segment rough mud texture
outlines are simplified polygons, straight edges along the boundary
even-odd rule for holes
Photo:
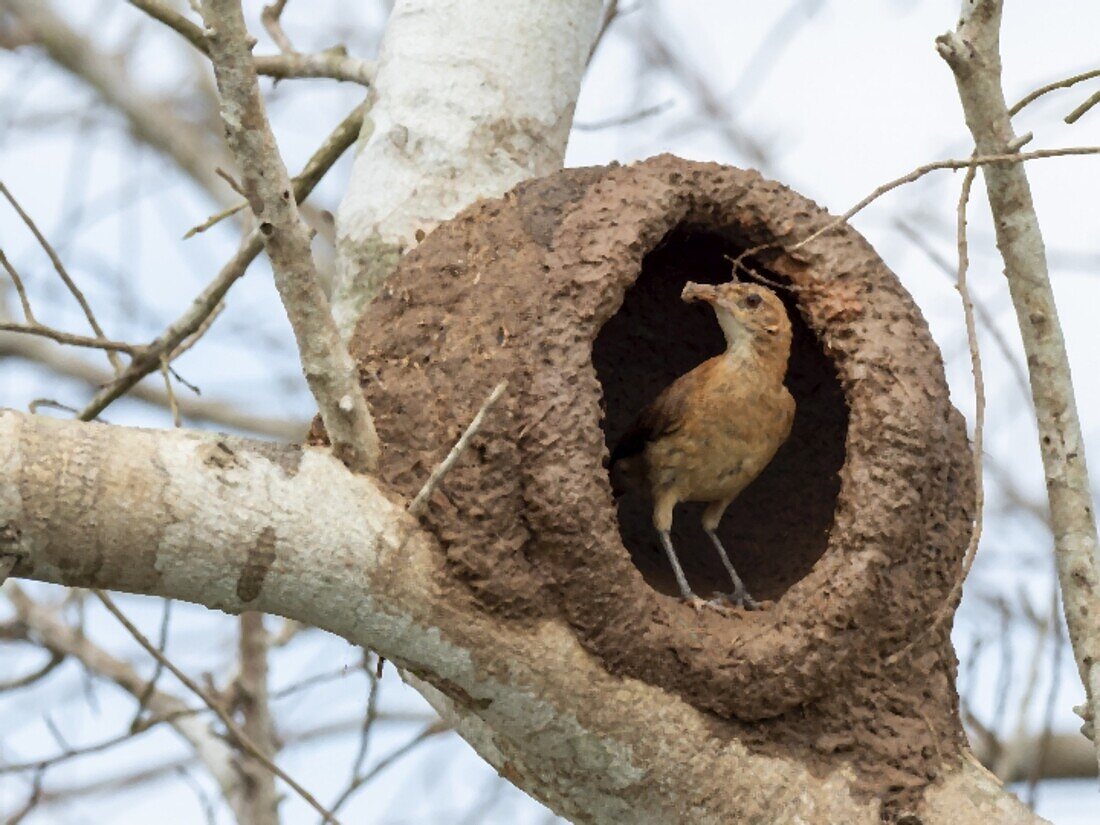
[[[545,614],[560,616],[610,670],[654,683],[713,714],[715,737],[735,737],[761,752],[793,755],[824,768],[850,763],[864,792],[887,799],[887,816],[903,812],[961,741],[954,687],[955,662],[944,629],[925,639],[932,617],[948,597],[967,541],[972,484],[964,423],[950,405],[939,352],[911,298],[860,235],[845,227],[791,254],[778,251],[830,221],[826,212],[788,189],[750,172],[664,156],[631,166],[573,170],[522,185],[502,199],[479,202],[432,233],[402,264],[358,327],[353,348],[384,447],[382,475],[403,494],[414,494],[501,377],[511,386],[468,453],[437,490],[424,521],[447,551],[454,597],[471,600],[514,621]],[[722,347],[713,317],[677,299],[685,280],[721,282],[731,271],[723,256],[762,244],[777,244],[752,261],[766,277],[783,283],[797,332],[788,383],[799,404],[793,434],[774,462],[728,512],[721,530],[750,588],[770,602],[760,612],[698,615],[675,600],[644,501],[613,500],[605,466],[609,448],[638,410],[666,384]],[[698,593],[728,586],[690,506],[678,510],[675,540]],[[911,652],[889,667],[885,659],[911,642]]]

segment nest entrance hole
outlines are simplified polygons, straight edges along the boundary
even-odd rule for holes
[[[759,599],[775,600],[806,575],[826,550],[840,486],[838,474],[844,462],[848,411],[834,366],[800,315],[790,292],[780,292],[793,323],[793,345],[786,383],[798,405],[792,433],[768,467],[728,508],[718,532],[747,588]],[[673,230],[644,258],[640,274],[626,294],[620,310],[605,323],[593,344],[593,360],[603,391],[605,440],[610,451],[641,411],[667,384],[725,349],[724,338],[709,306],[680,301],[685,282],[718,283],[729,281],[731,265],[725,256],[735,257],[741,250],[736,243],[711,229],[682,226]],[[621,539],[648,585],[668,595],[679,593],[652,522],[650,502],[634,493],[618,499],[618,520]],[[703,504],[687,502],[676,509],[672,538],[685,572],[695,592],[702,596],[731,590],[729,579],[700,524]],[[766,272],[767,277],[783,284],[785,278]]]

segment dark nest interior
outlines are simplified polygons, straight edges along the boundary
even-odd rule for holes
[[[795,583],[804,577],[826,550],[839,488],[839,472],[844,462],[848,411],[834,366],[802,318],[792,295],[779,289],[793,324],[793,344],[786,383],[798,405],[791,435],[762,474],[729,507],[718,531],[748,589],[759,599],[776,601]],[[609,452],[642,409],[668,384],[726,347],[711,307],[679,299],[685,282],[720,283],[730,279],[731,263],[726,259],[742,251],[731,241],[712,230],[681,226],[669,233],[643,260],[641,273],[627,293],[620,309],[602,328],[593,345],[593,359],[603,391],[604,433]],[[676,583],[652,523],[649,501],[631,493],[617,500],[621,539],[648,584],[662,593],[677,594]],[[689,503],[677,508],[673,531],[673,541],[693,589],[701,595],[730,591],[730,581],[700,524],[703,504]],[[765,277],[783,284],[782,277],[766,271]]]

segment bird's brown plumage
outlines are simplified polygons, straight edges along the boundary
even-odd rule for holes
[[[714,532],[727,506],[765,468],[791,431],[796,403],[784,385],[791,340],[790,321],[780,299],[767,288],[754,284],[734,283],[714,287],[688,284],[684,291],[684,300],[703,300],[712,305],[727,338],[727,352],[706,361],[668,386],[646,407],[612,452],[611,468],[613,484],[618,490],[635,490],[646,494],[653,503],[653,520],[668,553],[685,599],[696,599],[687,587],[668,538],[676,503],[689,501],[709,502],[702,523],[721,554],[735,584],[739,601],[751,602]]]

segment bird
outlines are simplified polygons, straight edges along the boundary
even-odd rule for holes
[[[762,472],[791,433],[796,402],[784,383],[792,340],[791,323],[783,303],[771,289],[755,283],[733,281],[717,285],[686,282],[681,300],[709,304],[726,339],[726,350],[679,377],[646,406],[612,451],[609,464],[612,486],[617,494],[632,492],[647,495],[652,504],[652,518],[685,603],[698,610],[708,605],[724,612],[732,604],[751,610],[759,607],[734,568],[716,530],[728,506]],[[706,602],[694,594],[685,576],[670,537],[676,504],[693,501],[706,503],[701,522],[732,581],[733,591]]]

